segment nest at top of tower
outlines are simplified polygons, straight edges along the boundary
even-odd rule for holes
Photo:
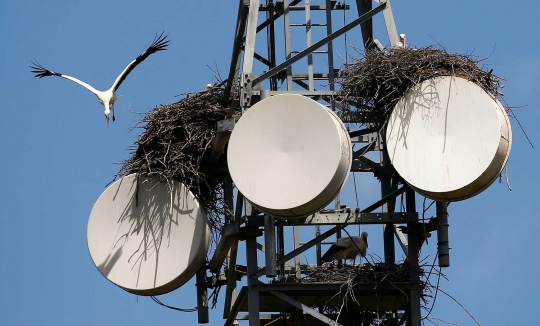
[[[496,97],[502,96],[501,89],[505,86],[501,84],[501,78],[493,74],[492,70],[486,71],[478,64],[486,59],[469,54],[460,54],[450,53],[443,49],[431,46],[423,48],[395,48],[384,51],[366,51],[361,58],[353,59],[352,63],[347,65],[340,71],[340,75],[337,81],[341,86],[339,93],[341,101],[341,110],[352,112],[363,112],[373,114],[379,117],[384,117],[389,114],[400,99],[409,89],[422,82],[429,79],[442,76],[455,76],[463,78],[475,83],[481,87],[488,93]]]
[[[217,132],[216,122],[224,119],[230,107],[232,96],[225,86],[225,81],[199,92],[182,94],[186,96],[179,101],[168,105],[160,105],[144,115],[141,120],[137,122],[136,128],[141,128],[142,132],[133,146],[129,148],[132,156],[122,162],[120,170],[115,177],[122,177],[134,173],[145,173],[151,177],[158,177],[165,182],[175,179],[186,185],[207,211],[212,229],[216,231],[222,228],[219,215],[223,213],[223,173],[216,164],[210,164],[205,160]]]

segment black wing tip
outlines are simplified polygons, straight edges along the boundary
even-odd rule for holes
[[[31,61],[32,65],[28,67],[32,69],[34,69],[30,71],[35,74],[34,78],[42,78],[47,76],[54,75],[54,73],[48,70],[41,65],[38,61],[34,59],[35,60]]]
[[[51,71],[45,68],[34,59],[34,61],[32,61],[33,66],[28,66],[32,69],[34,69],[30,71],[35,74],[34,78],[41,78],[49,76],[61,76],[61,74],[56,72]]]
[[[150,47],[150,49],[151,49],[155,52],[163,50],[166,50],[167,45],[168,47],[169,40],[167,40],[168,34],[164,36],[162,35],[166,32],[164,31],[162,31],[160,35],[156,34],[152,44]]]

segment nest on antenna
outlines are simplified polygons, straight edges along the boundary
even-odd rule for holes
[[[144,115],[134,128],[140,128],[144,130],[131,148],[131,157],[121,163],[121,168],[114,178],[126,176],[132,173],[145,173],[151,177],[158,177],[165,182],[175,179],[187,186],[207,212],[211,228],[214,235],[221,230],[222,222],[220,217],[225,211],[223,199],[224,174],[220,167],[222,162],[211,164],[205,161],[217,131],[216,122],[224,119],[229,108],[234,95],[225,88],[225,82],[221,82],[200,92],[181,94],[186,96],[178,102],[166,105],[161,105]]]
[[[339,284],[339,290],[335,294],[317,293],[324,304],[318,308],[320,312],[341,322],[340,318],[347,320],[360,320],[363,325],[394,325],[388,318],[392,312],[404,310],[409,299],[406,290],[401,290],[399,286],[410,286],[410,266],[408,262],[389,265],[379,262],[360,265],[336,265],[332,263],[319,266],[310,267],[302,271],[303,276],[299,278],[292,274],[280,279],[272,281],[272,283],[294,283],[299,285],[304,284]],[[419,282],[420,296],[423,302],[422,307],[426,310],[429,298],[433,296],[429,293],[434,289],[429,280],[429,276],[425,275],[423,267],[419,267],[421,277]]]
[[[487,59],[468,54],[460,54],[450,53],[439,47],[431,46],[422,48],[394,48],[383,51],[374,50],[366,51],[361,58],[353,59],[352,63],[345,66],[341,71],[337,82],[342,86],[338,93],[341,110],[345,113],[364,113],[371,117],[384,119],[392,110],[403,95],[412,87],[428,79],[443,76],[457,76],[475,83],[495,97],[503,96],[501,83],[503,79],[493,74],[492,69],[488,71],[483,70],[478,64]]]

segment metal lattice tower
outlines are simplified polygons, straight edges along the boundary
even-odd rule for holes
[[[225,195],[227,204],[234,215],[227,216],[222,238],[209,265],[209,271],[219,273],[212,281],[226,285],[224,312],[225,325],[231,325],[238,320],[247,319],[250,326],[260,325],[262,320],[270,321],[279,318],[289,324],[338,325],[335,321],[313,309],[309,304],[315,298],[339,292],[339,284],[265,284],[258,279],[263,275],[273,277],[293,271],[300,277],[301,269],[299,254],[315,246],[318,265],[321,257],[321,242],[341,231],[344,226],[359,224],[382,224],[384,232],[384,260],[386,264],[395,264],[394,238],[398,239],[410,264],[410,282],[392,287],[381,286],[376,290],[388,296],[406,298],[405,316],[394,315],[395,325],[402,324],[417,326],[421,324],[418,256],[419,250],[418,236],[410,232],[407,241],[395,224],[407,224],[410,229],[418,227],[419,221],[415,200],[415,192],[404,183],[391,165],[384,143],[384,134],[377,119],[367,116],[340,116],[344,122],[365,123],[369,128],[349,132],[352,142],[366,144],[353,153],[352,172],[370,172],[381,181],[381,199],[362,209],[351,209],[336,200],[335,209],[322,212],[301,220],[280,220],[260,213],[245,200],[240,192],[233,198],[232,180],[229,175]],[[234,112],[239,108],[242,113],[259,100],[281,93],[295,93],[325,102],[334,111],[334,82],[337,72],[334,66],[333,41],[347,32],[356,32],[359,25],[365,48],[375,50],[381,44],[373,38],[372,16],[383,14],[390,45],[395,46],[399,40],[389,0],[381,1],[356,0],[358,17],[335,31],[332,25],[332,12],[350,10],[350,6],[327,0],[293,0],[281,2],[253,0],[240,0],[230,68],[227,86],[239,84],[239,98],[233,104],[226,119],[218,124],[218,134],[212,148],[212,159],[217,160],[226,144],[235,122]],[[446,203],[437,202],[437,219],[423,225],[430,231],[438,229],[439,247],[439,266],[448,267],[448,227]],[[206,291],[203,287],[206,270],[201,270],[197,276],[199,305],[199,322],[208,322],[208,311],[200,308],[206,305]],[[315,226],[316,237],[301,246],[298,229],[303,226]],[[238,241],[246,241],[247,266],[243,269],[236,264]],[[294,250],[285,253],[284,230],[292,226],[294,237]],[[358,296],[373,297],[373,285],[359,284],[353,289]],[[257,260],[257,250],[264,247],[256,241],[263,235],[264,241],[265,265],[260,269]],[[325,56],[327,64],[325,71],[315,71],[314,56]],[[396,213],[396,196],[406,196],[405,212]],[[293,29],[306,30],[302,45],[290,35]],[[255,52],[257,41],[266,32],[266,45],[264,53]],[[317,24],[312,22],[312,13],[321,11],[325,12],[325,21]],[[370,151],[380,151],[380,162],[374,162],[363,155]],[[304,11],[305,20],[301,22],[291,21],[291,12]],[[237,294],[237,280],[240,274],[247,277],[247,284]],[[324,30],[326,36],[314,42],[312,33],[315,28]],[[323,90],[315,89],[315,80],[327,80],[328,88]],[[285,60],[279,64],[276,53],[278,46],[284,48]],[[293,64],[307,58],[307,66],[293,72]],[[283,38],[277,41],[276,24],[283,24]],[[255,60],[266,66],[263,71],[254,71]],[[331,229],[321,234],[320,225],[333,225]],[[293,318],[289,307],[303,312]],[[263,311],[281,312],[273,315],[262,315]],[[284,82],[285,90],[278,90],[278,82]],[[219,274],[225,260],[228,268]],[[344,325],[351,325],[355,322],[352,318],[349,323],[340,321]],[[242,310],[248,315],[238,315]],[[294,258],[294,265],[288,262]]]

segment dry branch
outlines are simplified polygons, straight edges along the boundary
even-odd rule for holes
[[[389,114],[401,97],[411,88],[424,81],[435,77],[452,75],[464,78],[475,83],[491,94],[496,97],[502,96],[501,88],[505,86],[500,84],[502,79],[492,74],[492,70],[484,71],[478,64],[485,59],[471,55],[449,53],[444,49],[433,47],[424,48],[396,48],[388,50],[388,52],[368,51],[359,59],[354,59],[353,63],[345,66],[341,71],[337,82],[341,85],[339,96],[341,100],[341,110],[352,112],[365,112],[373,114],[378,117],[384,117]]]
[[[157,177],[164,181],[170,181],[175,179],[187,186],[207,211],[213,232],[220,232],[222,223],[220,217],[224,212],[223,193],[224,175],[220,167],[221,161],[213,165],[205,163],[205,158],[216,134],[216,122],[224,119],[231,102],[231,94],[227,93],[223,82],[204,91],[195,93],[187,93],[184,98],[177,102],[172,104],[158,106],[143,116],[135,127],[143,129],[140,137],[131,148],[131,157],[121,163],[122,167],[115,177],[121,177],[134,173],[146,173],[150,176]]]
[[[398,289],[397,284],[410,282],[410,265],[406,262],[398,264],[388,265],[378,262],[374,264],[369,264],[353,266],[351,265],[340,265],[328,264],[312,267],[302,272],[304,276],[298,279],[294,273],[285,278],[273,281],[273,283],[308,283],[341,284],[341,290],[334,296],[342,298],[342,305],[338,307],[334,306],[327,306],[319,308],[320,312],[335,319],[341,316],[346,320],[361,320],[362,325],[393,325],[391,318],[392,311],[384,311],[363,307],[355,296],[354,286],[360,284],[372,284],[376,293],[381,286],[386,284],[393,286]],[[427,291],[433,288],[430,284],[428,277],[424,273],[425,266],[421,266],[420,271],[421,278],[419,284],[420,292],[420,296],[424,303],[424,308],[427,303],[427,299],[432,296]],[[381,293],[381,297],[385,295]]]

